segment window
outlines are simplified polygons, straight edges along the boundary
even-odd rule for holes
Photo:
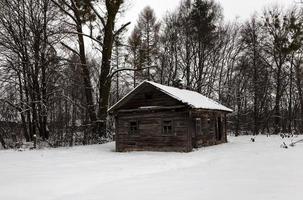
[[[162,125],[162,133],[165,135],[172,135],[173,133],[173,125],[172,120],[163,120]]]
[[[153,98],[153,94],[151,93],[145,93],[144,95],[146,100],[151,100]]]
[[[200,118],[196,118],[196,135],[202,135],[207,134],[209,133],[210,123],[210,119],[206,116],[204,116]]]
[[[138,121],[133,121],[129,122],[129,134],[131,135],[135,135],[139,134],[139,130]]]

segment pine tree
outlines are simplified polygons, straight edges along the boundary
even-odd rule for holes
[[[195,0],[192,7],[190,15],[190,19],[189,23],[191,24],[191,28],[194,39],[196,43],[196,58],[198,63],[196,68],[197,78],[197,91],[202,93],[203,77],[206,63],[205,63],[209,53],[215,45],[216,38],[218,37],[218,33],[217,29],[222,18],[221,11],[221,7],[213,1],[205,0]]]
[[[156,64],[157,57],[158,53],[159,37],[160,23],[158,22],[153,9],[152,8],[148,6],[140,13],[138,22],[137,23],[137,29],[140,30],[141,41],[140,48],[140,62],[142,63],[142,67],[150,67]],[[150,68],[148,68],[146,74],[144,74],[144,78],[149,80],[153,79],[153,75]]]
[[[130,53],[129,60],[131,66],[132,64],[133,70],[134,68],[133,75],[133,87],[136,87],[138,82],[138,78],[142,77],[141,68],[142,70],[142,57],[140,49],[142,45],[141,40],[141,33],[138,27],[135,27],[130,36],[128,39],[128,49]]]

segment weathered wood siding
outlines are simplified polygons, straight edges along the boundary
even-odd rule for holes
[[[227,141],[226,113],[218,111],[196,110],[197,111],[192,111],[191,116],[194,125],[192,133],[192,146],[196,148],[204,146],[217,145],[217,144],[226,143]],[[206,127],[203,127],[206,125],[202,123],[202,131],[201,132],[197,131],[196,124],[196,120],[197,118],[210,120]],[[218,118],[221,118],[221,136],[219,140],[219,134],[220,128],[218,122]],[[203,129],[207,130],[208,131],[203,131]]]
[[[116,117],[116,124],[117,128],[116,139],[116,150],[120,152],[127,151],[141,150],[162,151],[175,151],[188,152],[192,150],[191,143],[191,133],[189,132],[188,119],[189,112],[184,109],[178,109],[176,110],[169,110],[147,111],[127,113],[119,113]],[[163,134],[162,126],[163,120],[172,120],[173,124],[173,129],[171,135],[167,135]],[[129,132],[129,123],[134,120],[138,121],[138,126],[139,130],[137,135],[131,135]]]
[[[116,126],[116,149],[118,152],[142,150],[161,151],[173,151],[190,152],[192,148],[213,145],[223,143],[227,141],[226,134],[226,122],[225,117],[226,113],[217,111],[198,109],[193,109],[150,85],[143,85],[140,89],[133,93],[125,99],[121,105],[118,105],[115,112]],[[196,118],[209,119],[209,124],[205,130],[197,134],[196,125]],[[172,121],[172,134],[163,134],[163,121],[170,120]],[[131,133],[134,122],[136,129],[136,134]],[[220,138],[218,138],[219,127],[222,127],[222,133]],[[222,119],[221,126],[218,123],[218,118]]]
[[[135,109],[140,107],[149,106],[170,106],[183,105],[181,102],[175,99],[160,91],[149,85],[142,87],[142,89],[132,96],[130,101],[127,101],[126,103],[119,107],[119,110]]]

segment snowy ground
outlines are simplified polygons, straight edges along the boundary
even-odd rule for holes
[[[279,137],[272,137],[258,136],[255,143],[250,142],[250,137],[243,136],[237,138],[231,137],[228,144],[221,145],[200,149],[191,153],[168,153],[146,152],[118,153],[114,152],[114,143],[90,146],[19,152],[11,150],[5,151],[0,151],[0,200],[113,200],[130,199],[153,200],[186,200],[190,199],[221,200],[281,200],[289,199],[298,200],[303,198],[302,188],[303,184],[303,142],[287,149],[279,148],[283,140]],[[290,144],[290,139],[286,139],[286,143]]]

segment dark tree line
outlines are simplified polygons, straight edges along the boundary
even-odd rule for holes
[[[81,132],[83,144],[94,143],[100,138],[107,137],[106,125],[108,101],[112,76],[111,59],[114,40],[120,35],[129,23],[123,25],[117,30],[115,24],[124,0],[107,0],[103,1],[87,0],[11,0],[1,1],[0,15],[1,81],[1,105],[10,108],[11,117],[7,118],[8,109],[1,112],[1,121],[16,122],[23,125],[18,135],[19,140],[33,141],[37,138],[43,141],[49,141],[49,145],[61,145],[60,142],[67,139],[73,142],[76,133]],[[101,59],[100,65],[90,61],[87,48],[93,49],[89,45],[89,41],[93,42],[99,53],[97,57]],[[81,125],[76,127],[76,122]],[[15,95],[12,99],[11,94]]]
[[[248,133],[258,134],[260,133],[277,134],[281,132],[295,132],[299,133],[303,132],[302,91],[302,64],[301,60],[302,52],[302,9],[298,7],[287,9],[273,6],[260,15],[256,15],[244,23],[235,22],[231,23],[225,23],[222,14],[222,8],[215,1],[201,0],[188,1],[182,1],[178,9],[163,18],[157,44],[157,55],[152,57],[152,63],[157,63],[157,68],[154,72],[155,76],[151,74],[149,79],[168,85],[179,86],[181,82],[183,87],[196,91],[214,99],[234,109],[234,113],[230,117],[230,128],[235,134]],[[128,41],[130,47],[131,57],[130,64],[136,68],[140,68],[144,59],[140,52],[144,49],[142,33],[142,22],[139,18],[138,23]],[[142,74],[135,74],[133,80],[146,79]],[[146,8],[140,16],[147,12],[151,8]]]
[[[51,75],[55,74],[58,61],[56,54],[55,46],[60,37],[56,34],[60,27],[53,24],[56,19],[56,9],[51,5],[49,1],[43,0],[39,0],[34,3],[30,1],[11,0],[13,1],[1,1],[0,6],[0,24],[1,68],[1,78],[2,90],[1,103],[6,104],[18,112],[19,115],[13,117],[19,120],[22,124],[24,138],[28,141],[33,140],[33,137],[38,134],[44,140],[49,139],[49,133],[47,129],[48,101],[51,91],[49,91]],[[13,93],[14,98],[5,98],[6,95],[12,95]]]
[[[1,125],[0,140],[2,146],[8,147],[24,140],[29,142],[37,139],[48,142],[51,146],[72,145],[76,143],[86,144],[100,142],[108,138],[113,131],[112,122],[107,113],[108,107],[119,100],[125,94],[145,79],[168,85],[194,90],[231,107],[234,111],[229,120],[231,131],[237,135],[242,133],[265,134],[277,134],[281,132],[290,132],[303,133],[303,86],[302,51],[303,28],[302,9],[298,7],[289,9],[276,7],[271,7],[263,13],[252,17],[244,23],[236,22],[225,23],[221,6],[213,0],[183,0],[175,11],[168,13],[161,19],[157,18],[152,8],[146,7],[140,14],[129,37],[124,33],[129,23],[122,23],[120,17],[125,1],[119,0],[2,0],[0,4],[0,118]]]

